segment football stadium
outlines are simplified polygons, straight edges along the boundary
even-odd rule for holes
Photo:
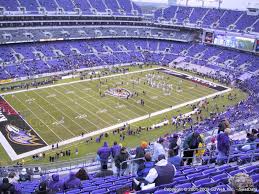
[[[141,194],[229,194],[258,193],[259,185],[259,0],[253,0],[79,0],[0,0],[0,193],[23,194],[39,193],[44,194],[60,193],[75,194],[79,193],[96,194],[136,193]]]

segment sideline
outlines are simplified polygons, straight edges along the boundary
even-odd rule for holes
[[[138,73],[149,71],[160,69],[162,68],[160,67],[154,67],[156,68],[152,68],[141,70],[135,71],[123,73],[110,75],[106,76],[89,79],[73,81],[64,83],[57,84],[44,86],[36,88],[32,88],[21,90],[8,92],[0,94],[0,96],[5,96],[7,95],[20,93],[25,92],[37,90],[41,90],[42,89],[56,87],[65,85],[69,85],[77,83],[92,81],[102,79],[114,77],[125,75],[133,74]]]
[[[63,146],[66,145],[94,136],[116,129],[125,125],[130,124],[144,120],[176,109],[181,108],[194,103],[226,93],[232,90],[233,89],[228,87],[224,86],[226,90],[221,91],[193,100],[180,104],[158,111],[139,117],[123,122],[119,123],[115,125],[111,126],[95,131],[89,132],[91,133],[84,134],[84,136],[79,136],[59,142],[58,141],[59,146]],[[50,145],[34,150],[21,154],[17,155],[11,146],[7,141],[4,136],[0,132],[0,142],[4,147],[5,149],[12,161],[17,160],[40,153],[45,152],[52,149],[52,145]],[[12,94],[29,91],[37,90],[64,85],[68,85],[87,81],[97,80],[100,78],[94,78],[92,79],[80,80],[72,82],[57,84],[55,85],[45,86],[38,88],[32,88],[27,90],[23,90],[11,92],[3,94],[4,95]],[[177,71],[163,67],[155,67],[157,68],[152,68],[148,69],[125,73],[126,74],[117,74],[101,77],[101,79],[106,78],[119,76],[128,74],[132,74],[142,72],[150,71],[158,69],[165,69],[176,72],[180,74],[184,74],[193,77],[197,78],[197,77]],[[199,78],[198,79],[215,84],[216,85],[223,86],[219,84],[211,82],[210,81]]]

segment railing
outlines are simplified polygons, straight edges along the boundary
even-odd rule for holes
[[[94,153],[90,153],[92,154],[89,154],[84,157],[73,159],[70,158],[69,161],[56,161],[52,163],[44,163],[27,165],[7,166],[6,166],[1,169],[8,171],[8,170],[17,171],[17,172],[21,170],[23,168],[31,169],[40,168],[40,174],[47,174],[53,172],[67,171],[80,168],[83,167],[87,168],[88,167],[97,166],[97,164],[99,164],[96,160],[96,154]],[[37,173],[38,172],[34,173],[37,174]]]
[[[214,165],[214,163],[210,163],[210,162],[214,155],[214,153],[217,153],[217,150],[209,150],[205,147],[201,147],[203,148],[191,149],[186,150],[182,149],[179,149],[179,156],[183,159],[192,159],[192,161],[194,161],[198,158],[195,155],[196,152],[200,150],[206,150],[206,151],[208,154],[209,159],[208,157],[207,165]],[[253,143],[237,144],[231,145],[230,151],[227,158],[226,159],[225,163],[227,164],[231,163],[231,159],[235,156],[239,157],[240,156],[248,155],[249,153],[250,157],[251,155],[249,163],[251,164],[253,161],[256,153],[258,153],[256,149],[250,149],[250,152],[248,153],[243,153],[241,150],[238,154],[234,153],[234,149],[237,147],[241,147],[245,145],[255,145],[255,148],[259,143],[259,142],[257,142]],[[135,165],[136,161],[142,160],[146,160],[143,158],[136,158],[138,159],[133,158],[135,159],[130,159],[125,161],[120,164],[120,173],[122,170],[122,165],[126,163],[128,165],[126,170],[127,174],[129,174],[133,175],[137,173],[137,169],[134,167],[138,165]],[[194,151],[193,157],[183,157],[184,151]],[[195,165],[199,165],[201,164],[196,162],[192,162],[191,166]],[[205,156],[201,156],[202,159]],[[120,176],[120,174],[117,175]]]
[[[16,166],[12,166],[2,167],[1,171],[11,171],[20,172],[22,168],[26,168],[30,169],[39,168],[40,166],[41,171],[33,174],[47,174],[57,172],[65,171],[69,171],[74,169],[78,169],[82,167],[86,168],[90,171],[96,171],[100,169],[100,163],[96,159],[96,153],[92,153],[86,156],[76,159],[72,159],[68,161],[64,162],[63,161],[59,161],[52,163],[47,163],[34,165]],[[232,163],[231,158],[236,157],[247,155],[250,154],[250,161],[247,163],[252,163],[254,159],[256,153],[259,153],[257,149],[250,149],[249,153],[242,153],[242,150],[238,153],[234,152],[235,148],[244,146],[245,145],[255,145],[255,148],[259,143],[259,142],[253,143],[237,144],[231,145],[230,151],[226,160],[226,164]],[[194,161],[196,161],[195,153],[200,150],[206,150],[208,158],[207,165],[213,165],[210,162],[214,155],[213,152],[216,154],[217,150],[209,150],[205,147],[195,149],[189,149],[188,151],[194,151],[193,157],[183,157],[185,149],[179,148],[179,156],[185,159],[189,159],[190,158]],[[135,175],[137,173],[137,169],[138,165],[136,165],[136,161],[145,160],[144,158],[130,159],[125,161],[120,164],[120,172],[122,172],[122,165],[127,163],[127,169],[125,170],[127,174]],[[191,165],[199,165],[201,164],[193,161]],[[205,156],[201,156],[202,159]],[[113,162],[109,162],[110,165]],[[117,174],[120,175],[122,174]]]
[[[126,170],[125,171],[127,170],[128,172],[128,174],[134,175],[132,174],[136,173],[137,169],[134,167],[137,166],[136,163],[136,161],[141,161],[139,160],[145,161],[145,158],[143,157],[141,158],[136,158],[124,161],[121,163],[120,164],[120,172],[124,171],[123,170],[122,168],[123,164],[127,163],[127,165],[128,165]],[[124,175],[120,173],[120,174],[117,175],[119,176]]]

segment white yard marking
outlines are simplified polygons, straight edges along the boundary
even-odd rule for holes
[[[30,98],[26,100],[25,101],[25,102],[30,104],[36,100],[34,98]]]
[[[85,129],[86,128],[80,125],[80,124],[76,122],[68,116],[65,112],[60,110],[57,106],[54,105],[55,108],[62,114],[66,116],[70,120],[82,129],[87,132],[89,132]],[[59,99],[60,98],[55,97],[56,100],[65,106],[69,109],[73,111],[71,112],[77,113],[71,109],[67,104],[63,103],[64,102]],[[36,93],[38,92],[33,92],[37,95],[49,104],[51,105],[53,104],[43,98],[41,97],[42,96]],[[73,132],[66,127],[67,131],[68,129],[70,133],[74,135],[72,136],[76,136]],[[48,93],[47,90],[46,92]]]
[[[99,78],[91,78],[93,79],[89,79],[74,81],[66,83],[62,83],[53,85],[49,85],[36,88],[29,88],[27,91],[27,89],[15,91],[4,93],[0,94],[0,96],[3,96],[13,94],[25,92],[37,90],[41,90],[42,89],[56,87],[60,86],[69,85],[77,83],[86,82],[95,80],[99,80]],[[101,79],[117,77],[118,76],[132,74],[143,72],[150,71],[158,69],[162,69],[159,67],[155,67],[157,68],[153,68],[141,70],[129,72],[125,73],[109,75],[107,76],[101,77]]]
[[[52,98],[56,97],[56,94],[51,94],[47,96],[45,97],[47,98]]]
[[[86,88],[82,89],[84,91],[88,91],[93,89],[90,88]]]
[[[126,108],[126,105],[118,103],[115,107],[117,109],[121,109]]]
[[[92,112],[88,110],[80,104],[76,104],[78,105],[83,109],[88,112],[88,113],[93,115],[94,116],[95,116]],[[70,101],[74,101],[72,99],[64,95],[60,92],[54,88],[51,88],[62,95],[66,98],[70,100]],[[83,118],[93,125],[98,129],[99,127],[95,124],[86,118]],[[74,94],[72,95],[76,95],[77,98],[83,99],[81,96]],[[101,120],[105,123],[108,124],[110,123],[108,123],[101,118],[99,119]],[[87,104],[91,104],[91,103],[84,99],[84,102],[85,101],[89,103]]]
[[[152,117],[168,112],[191,104],[199,102],[206,99],[215,97],[215,96],[223,94],[232,90],[231,88],[227,88],[229,89],[212,94],[193,100],[167,108],[163,110],[155,112],[133,119],[124,122],[111,126],[95,131],[89,132],[91,133],[86,134],[82,137],[81,135],[58,143],[60,144],[58,145],[62,146],[70,144],[75,142],[78,141],[94,136],[113,130],[123,126],[126,124],[132,124],[149,118]],[[18,155],[12,152],[8,152],[9,155],[12,160],[16,160],[19,159],[33,155],[37,153],[45,152],[53,148],[51,146],[47,146],[42,148]],[[1,143],[7,140],[4,139],[6,138],[0,138],[0,139]],[[0,137],[1,137],[1,133],[0,132]]]
[[[37,116],[39,115],[36,114],[28,107],[17,97],[16,98],[20,103],[21,104],[27,109],[25,110],[29,110],[37,119],[39,119],[39,121],[45,125],[56,137],[62,141],[64,140],[52,130],[49,126],[45,124],[45,122],[41,120],[42,119]],[[44,140],[43,141],[47,144]],[[33,129],[32,126],[31,128]],[[34,131],[36,132],[35,129]],[[38,136],[40,137],[39,134]]]
[[[102,109],[98,111],[97,110],[96,114],[100,114],[108,112],[107,111],[107,109]]]
[[[63,125],[64,124],[64,120],[60,120],[60,121],[53,122],[52,125]]]
[[[63,93],[68,94],[74,94],[76,92],[72,91],[66,91]]]
[[[52,118],[57,122],[59,121],[45,109],[38,103],[35,103],[45,112]],[[64,124],[59,124],[63,126],[61,127],[64,127],[66,130],[67,131],[73,136],[75,136],[75,134],[68,129]],[[35,92],[34,93],[48,103],[49,102]],[[25,94],[27,97],[29,96],[25,93]]]
[[[81,114],[83,115],[79,115],[74,118],[76,119],[82,119],[87,118],[87,115],[85,114]]]
[[[86,134],[82,137],[81,135],[58,143],[61,146],[65,145],[94,136],[119,128],[126,124],[131,124],[137,122],[168,112],[197,102],[223,94],[232,90],[231,88],[228,88],[224,86],[223,87],[227,88],[226,90],[218,92],[198,98],[197,99],[182,103],[175,106],[171,106],[171,107],[142,116],[123,122],[119,123],[115,125],[111,126],[95,131]],[[17,155],[12,151],[8,152],[9,155],[12,160],[15,160],[30,156],[34,154],[43,152],[48,150],[51,149],[51,146],[47,146],[42,148],[28,152],[23,154]],[[38,90],[46,88],[53,88],[62,85],[71,85],[75,83],[85,82],[87,81],[91,81],[90,79],[88,80],[81,80],[73,82],[68,83],[64,83],[55,85],[45,86],[38,88],[32,88],[28,90],[15,91],[3,94],[1,95],[5,95],[19,93],[23,92],[30,91]],[[133,74],[146,71],[151,71],[160,68],[153,68],[151,69],[143,70],[125,73],[126,74],[118,74],[102,77],[101,79],[110,77],[114,77],[123,75],[128,74]],[[1,143],[6,144],[5,139],[1,141],[2,138],[0,138]],[[199,90],[196,91],[200,93],[204,93]],[[100,78],[95,78],[91,80],[96,80]],[[217,85],[223,86],[222,85],[213,83]],[[30,111],[38,118],[31,110]],[[42,122],[40,118],[38,119]],[[50,130],[55,134],[51,129]],[[8,143],[9,147],[11,149],[9,144]],[[119,118],[118,121],[120,121]],[[199,79],[202,80],[204,79]]]

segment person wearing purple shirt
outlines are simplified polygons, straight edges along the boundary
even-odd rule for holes
[[[121,148],[117,143],[115,140],[113,147],[112,145],[111,149],[111,153],[113,159],[114,158],[120,153]]]
[[[99,148],[97,153],[99,156],[101,164],[101,166],[106,165],[107,165],[109,157],[110,157],[111,153],[111,149],[109,147],[107,142],[104,142],[104,143],[103,147]]]
[[[76,177],[74,172],[70,172],[69,176],[65,179],[64,183],[64,187],[65,189],[76,188],[80,186],[81,184],[80,178],[79,180],[77,177]]]
[[[229,154],[231,143],[231,139],[230,141],[229,135],[231,131],[229,128],[226,128],[224,131],[224,132],[219,133],[217,137],[217,146],[218,152],[217,159],[217,163],[220,165],[224,164],[227,160]]]
[[[52,180],[50,181],[48,186],[50,190],[56,192],[63,191],[64,189],[64,181],[60,179],[59,175],[57,174],[53,174],[52,176]]]

